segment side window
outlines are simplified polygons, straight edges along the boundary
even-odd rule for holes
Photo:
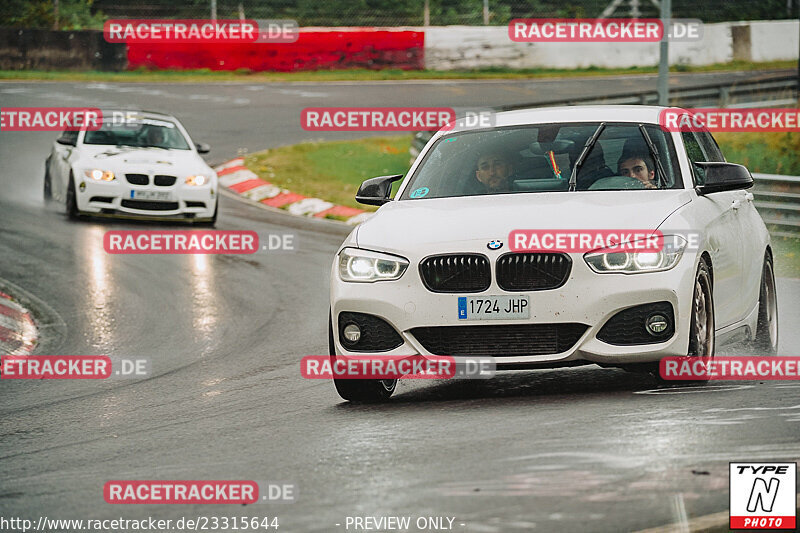
[[[705,131],[695,133],[700,143],[701,147],[707,158],[706,161],[717,162],[726,162],[717,144],[709,132]]]
[[[687,153],[692,171],[695,178],[695,185],[702,185],[705,181],[705,176],[703,170],[694,165],[695,162],[702,161],[707,161],[706,156],[703,152],[702,148],[693,132],[683,132],[682,137]]]
[[[60,140],[64,140],[73,146],[77,146],[78,131],[73,131],[67,130],[62,133]]]

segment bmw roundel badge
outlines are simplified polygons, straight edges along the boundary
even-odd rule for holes
[[[500,240],[491,240],[487,245],[487,247],[491,250],[496,250],[500,249],[503,245],[503,242]]]

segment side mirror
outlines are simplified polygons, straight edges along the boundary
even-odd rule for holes
[[[57,143],[62,145],[71,146],[76,146],[76,139],[73,137],[69,137],[63,135],[56,139]]]
[[[365,180],[361,185],[356,195],[356,201],[363,204],[379,206],[391,201],[390,196],[393,182],[402,179],[404,175],[400,174],[401,175],[381,176]]]
[[[196,143],[195,145],[198,153],[201,154],[205,154],[209,153],[211,149],[209,144],[204,143]]]
[[[704,195],[717,192],[750,188],[754,185],[754,180],[748,169],[741,165],[731,163],[717,162],[696,162],[695,165],[705,173],[705,182],[695,188],[699,195]]]

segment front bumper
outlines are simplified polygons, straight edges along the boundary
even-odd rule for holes
[[[654,362],[666,356],[678,356],[687,354],[694,278],[697,266],[697,257],[687,253],[672,270],[662,272],[635,274],[595,274],[585,263],[581,254],[570,254],[574,265],[567,282],[557,289],[525,292],[509,292],[498,288],[494,270],[495,258],[490,257],[492,265],[492,285],[482,295],[524,294],[529,296],[531,310],[529,319],[521,320],[464,321],[458,319],[457,298],[468,294],[432,293],[424,287],[417,268],[418,261],[411,261],[411,266],[400,280],[371,283],[350,283],[339,280],[335,260],[331,278],[331,306],[335,333],[339,312],[357,312],[375,315],[389,323],[402,337],[404,344],[384,354],[389,355],[432,355],[412,333],[413,328],[437,326],[480,326],[573,323],[586,325],[587,329],[569,349],[557,353],[496,357],[498,368],[507,365],[521,367],[572,365],[589,362],[609,365]],[[664,342],[638,345],[614,345],[598,340],[597,334],[606,322],[620,311],[638,305],[664,301],[670,303],[674,311],[675,333]],[[358,355],[345,349],[334,334],[336,352],[340,355]],[[503,338],[491,339],[501,347]]]
[[[76,198],[78,210],[87,214],[110,215],[131,218],[210,220],[215,214],[218,190],[216,179],[208,184],[203,186],[187,186],[179,180],[172,186],[161,186],[151,185],[136,185],[128,183],[122,177],[110,182],[101,182],[88,179],[79,180],[76,184]],[[150,200],[133,198],[131,193],[140,194],[138,191],[158,193],[160,195],[168,195],[167,199]]]

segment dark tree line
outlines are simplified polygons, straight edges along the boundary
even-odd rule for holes
[[[239,18],[240,9],[250,19],[283,18],[296,19],[302,26],[358,26],[362,25],[419,26],[423,24],[424,0],[217,0],[217,18]],[[209,18],[211,0],[59,0],[59,27],[63,29],[100,28],[106,18]],[[699,18],[705,22],[797,18],[800,0],[673,0],[673,16],[680,18]],[[504,24],[516,17],[598,17],[612,0],[489,0],[490,24]],[[53,28],[55,0],[4,0],[5,6],[0,12],[0,26]],[[429,0],[430,23],[434,25],[483,24],[483,0]],[[659,10],[648,0],[640,0],[641,17],[657,17]],[[629,7],[626,1],[614,14],[620,17],[629,17]]]

